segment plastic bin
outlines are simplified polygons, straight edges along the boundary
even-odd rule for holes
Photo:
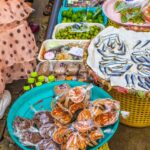
[[[61,24],[57,24],[55,27],[54,31],[53,32],[52,39],[56,39],[55,34],[56,36],[56,34],[59,30],[64,28],[68,26],[70,26],[76,23],[59,23]],[[104,29],[105,29],[104,25],[97,23],[87,23],[88,26],[95,26],[93,25],[100,27],[102,31]],[[89,39],[85,39],[83,40],[87,40]]]
[[[86,10],[90,11],[95,12],[97,8],[95,7],[85,8],[87,7],[72,7],[74,13],[75,12],[82,10]],[[58,15],[58,23],[62,23],[62,13],[64,10],[68,10],[70,7],[61,7]],[[105,26],[108,24],[108,20],[107,15],[106,17],[104,13],[102,9],[103,23],[104,27]]]
[[[63,7],[68,7],[68,5],[67,4],[68,0],[63,0]],[[79,7],[81,6],[76,6]],[[83,5],[82,7],[84,7]],[[90,7],[90,6],[89,5],[89,7]],[[91,5],[91,7],[92,7],[92,6]]]

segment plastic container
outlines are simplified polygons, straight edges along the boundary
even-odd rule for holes
[[[67,1],[69,0],[63,0],[63,7],[68,7],[67,5]],[[79,5],[78,7],[80,7]],[[87,6],[86,5],[86,7],[87,7]]]
[[[56,39],[55,34],[61,29],[65,28],[65,27],[74,25],[76,23],[59,23],[61,24],[57,24],[54,29],[52,37],[52,39]],[[102,31],[105,27],[104,26],[104,25],[97,23],[87,23],[88,26],[97,26],[101,28]],[[87,40],[89,40],[88,38]]]
[[[48,84],[45,84],[39,87],[34,88],[28,92],[27,92],[15,101],[10,110],[8,115],[7,122],[8,131],[11,137],[16,144],[23,150],[31,150],[31,148],[27,147],[24,146],[14,134],[14,130],[13,125],[14,119],[18,116],[31,119],[34,115],[34,112],[30,109],[31,105],[33,105],[36,110],[50,110],[50,104],[54,95],[54,90],[53,90],[56,85],[59,85],[65,83],[69,84],[72,87],[83,85],[87,85],[88,83],[73,81],[61,81],[57,82],[53,82]],[[112,137],[115,133],[118,127],[119,121],[119,119],[116,123],[110,126],[101,129],[104,130],[108,129],[112,131],[109,133],[104,132],[104,138],[103,138],[98,141],[98,145],[95,147],[87,149],[90,150],[96,150],[106,144]],[[92,93],[91,101],[92,100],[94,100],[98,98],[111,98],[111,96],[106,92],[102,89],[96,86],[94,86],[91,93]],[[105,146],[107,147],[99,150],[109,150],[107,146]]]
[[[82,10],[85,10],[93,12],[95,12],[97,8],[95,7],[90,7],[88,8],[84,7],[86,8],[82,7],[72,7],[74,13],[75,12]],[[61,23],[62,21],[62,12],[65,10],[67,10],[71,7],[61,7],[58,15],[58,23]],[[103,9],[101,14],[103,17],[103,24],[105,27],[108,23],[108,19],[105,15],[103,11]]]
[[[45,50],[45,46],[46,48],[48,44],[49,46],[52,42],[55,43],[60,44],[60,45],[72,43],[83,44],[87,43],[88,45],[89,41],[90,40],[56,40],[48,39],[50,40],[45,40],[42,44],[40,51],[38,55],[38,60],[42,62],[47,60],[45,59],[43,59],[42,55]],[[67,62],[68,61],[78,62],[82,62],[84,60],[64,60],[62,60]],[[53,61],[63,61],[61,60],[48,60],[52,62]]]

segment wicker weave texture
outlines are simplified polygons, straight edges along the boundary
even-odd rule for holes
[[[120,101],[121,105],[121,110],[126,111],[130,113],[129,117],[127,119],[123,119],[121,116],[121,123],[122,123],[129,126],[136,127],[145,127],[150,126],[150,98],[142,98],[137,95],[132,94],[128,93],[129,94],[124,94],[120,93],[115,90],[112,90],[109,92],[113,98],[119,101]]]

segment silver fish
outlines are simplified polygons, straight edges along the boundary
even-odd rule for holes
[[[133,74],[131,75],[132,87],[135,87],[136,85],[136,76]]]
[[[150,77],[146,77],[145,79],[145,83],[146,82],[150,84]]]
[[[137,78],[140,83],[144,83],[145,82],[145,78],[141,76],[138,76]]]
[[[142,48],[146,46],[150,43],[150,40],[148,40],[140,47]]]
[[[130,83],[131,85],[130,80],[130,76],[131,75],[127,74],[125,76],[126,84],[127,82],[126,86],[129,87],[130,87]]]
[[[115,59],[114,55],[113,57],[102,57],[102,60],[106,61],[111,60],[115,60]]]
[[[133,48],[134,49],[143,42],[140,40],[138,41],[137,42]]]
[[[147,90],[149,90],[149,88],[146,84],[142,83],[138,83],[138,86]]]

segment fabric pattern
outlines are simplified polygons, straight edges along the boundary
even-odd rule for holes
[[[25,78],[32,72],[36,65],[36,53],[38,49],[36,45],[35,39],[28,24],[26,20],[25,20],[33,10],[32,8],[25,4],[23,0],[0,0],[0,93],[2,93],[5,88],[5,83],[10,83],[14,80]]]

